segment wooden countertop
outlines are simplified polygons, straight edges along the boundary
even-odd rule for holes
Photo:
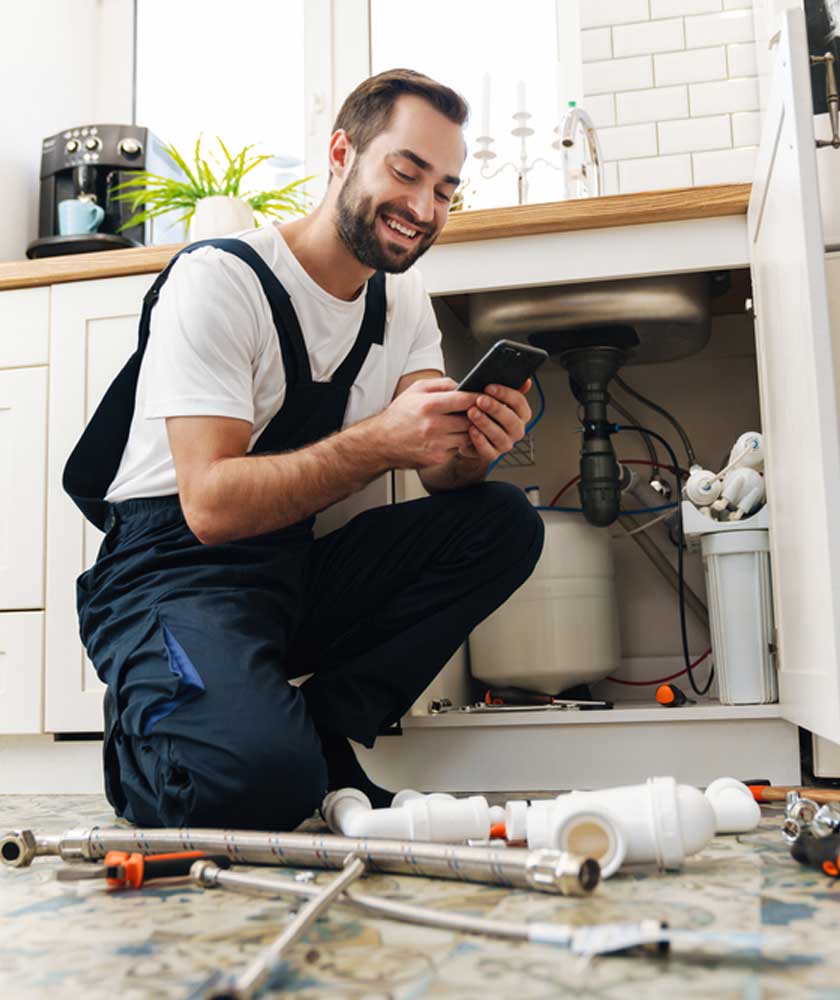
[[[540,234],[746,214],[750,191],[750,184],[684,188],[532,205],[507,207],[452,214],[437,244],[478,241]],[[109,277],[159,272],[183,244],[62,256],[31,261],[0,263],[0,291]]]

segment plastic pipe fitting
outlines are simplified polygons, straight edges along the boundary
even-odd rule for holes
[[[736,441],[730,453],[728,465],[736,464],[740,467],[748,467],[759,471],[763,471],[764,459],[763,437],[760,432],[744,432]]]
[[[710,505],[719,498],[723,488],[721,480],[717,479],[715,473],[709,470],[703,469],[698,466],[692,466],[689,477],[683,489],[685,497],[696,506],[701,508]]]
[[[745,467],[737,467],[726,474],[723,481],[723,487],[720,498],[713,503],[712,507],[716,510],[723,510],[729,507],[736,507],[736,512],[732,515],[732,519],[737,519],[744,515],[748,515],[764,500],[765,494],[764,481],[762,475],[753,468]]]
[[[446,795],[403,797],[401,805],[385,809],[372,809],[369,800],[360,790],[347,788],[328,793],[322,806],[323,816],[333,832],[349,837],[362,838],[379,838],[440,843],[457,843],[472,840],[488,840],[490,835],[490,811],[486,799],[480,796],[459,800]]]
[[[715,814],[716,833],[749,833],[757,827],[761,817],[760,808],[747,785],[733,778],[723,777],[712,782],[705,791],[705,796],[711,804]]]

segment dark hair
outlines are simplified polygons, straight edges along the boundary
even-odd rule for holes
[[[463,126],[469,116],[469,107],[463,97],[455,91],[420,73],[407,69],[397,68],[380,73],[367,79],[354,89],[343,103],[333,126],[333,132],[339,129],[346,131],[353,146],[358,154],[362,153],[372,140],[387,128],[395,102],[400,96],[408,94],[423,98],[455,124]]]

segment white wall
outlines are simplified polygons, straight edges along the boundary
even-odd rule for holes
[[[752,0],[581,0],[584,105],[593,116],[602,144],[607,193],[751,181],[760,126]]]
[[[132,0],[37,0],[23,5],[16,0],[0,0],[0,127],[4,139],[0,151],[0,219],[0,262],[24,259],[26,246],[37,236],[40,154],[42,139],[66,127],[91,122],[130,121],[132,56],[131,30]]]

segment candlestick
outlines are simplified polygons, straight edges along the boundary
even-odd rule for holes
[[[490,136],[490,109],[491,87],[491,78],[488,72],[483,75],[482,92],[482,108],[481,131],[482,136]]]
[[[517,110],[519,113],[526,112],[527,109],[526,104],[526,86],[524,80],[519,80],[517,87]]]

